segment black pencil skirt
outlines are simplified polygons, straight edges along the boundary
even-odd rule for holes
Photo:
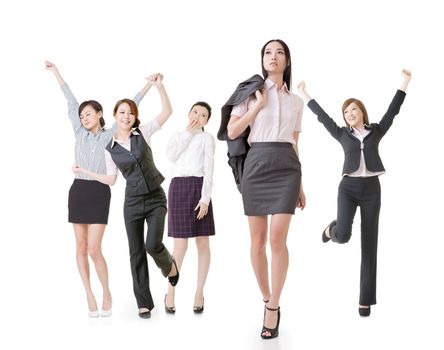
[[[241,188],[245,215],[250,216],[260,216],[274,214],[294,214],[296,207],[300,189],[301,177],[301,165],[292,144],[281,142],[259,142],[251,144],[251,148],[248,153],[245,162]]]
[[[75,179],[69,191],[68,204],[69,215],[68,213],[68,221],[72,223],[91,224],[107,224],[109,212],[111,193],[109,186],[94,180]]]

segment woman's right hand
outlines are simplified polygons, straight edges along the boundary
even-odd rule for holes
[[[199,128],[198,120],[197,119],[193,119],[191,120],[190,120],[186,128],[186,131],[191,133],[198,128]]]
[[[45,61],[45,68],[48,70],[52,71],[56,71],[57,69],[56,65],[53,63],[49,61]]]
[[[83,168],[82,168],[79,166],[75,164],[75,165],[72,166],[72,171],[75,173],[82,173],[84,172]]]
[[[261,91],[259,90],[258,89],[255,93],[256,101],[256,103],[255,103],[259,110],[263,108],[266,103],[267,99],[267,92],[265,89]]]

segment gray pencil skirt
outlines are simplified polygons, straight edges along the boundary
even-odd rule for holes
[[[245,161],[241,187],[245,215],[250,216],[259,216],[282,213],[287,214],[294,214],[300,189],[301,177],[301,165],[292,144],[281,142],[258,142],[252,144]]]

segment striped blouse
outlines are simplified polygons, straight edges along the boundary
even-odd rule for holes
[[[96,133],[90,132],[82,126],[78,113],[79,104],[66,82],[61,87],[68,104],[68,115],[73,127],[75,139],[75,164],[82,168],[98,174],[106,174],[105,155],[105,148],[111,139],[116,127],[115,122],[112,127],[108,129],[102,128]],[[75,173],[75,179],[94,180],[90,177],[80,173]],[[138,106],[143,98],[138,92],[134,98],[135,102]]]

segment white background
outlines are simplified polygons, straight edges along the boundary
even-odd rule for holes
[[[26,1],[2,2],[0,9],[1,180],[0,262],[1,276],[0,299],[1,349],[35,348],[56,349],[128,348],[259,349],[344,349],[409,348],[442,349],[443,279],[442,178],[439,166],[442,161],[442,35],[444,28],[437,1],[232,1],[71,1]],[[361,319],[357,313],[360,257],[359,213],[349,245],[321,244],[321,231],[336,215],[336,196],[343,159],[342,150],[306,108],[303,119],[300,149],[307,208],[294,216],[289,233],[290,269],[281,302],[282,315],[280,338],[266,342],[259,339],[263,307],[249,259],[249,232],[239,196],[226,161],[226,144],[217,142],[213,200],[217,233],[211,240],[213,259],[205,293],[205,314],[196,317],[192,312],[196,266],[196,250],[192,240],[184,263],[176,299],[177,315],[168,317],[162,307],[167,282],[149,259],[152,291],[156,305],[151,320],[139,320],[132,289],[126,236],[122,216],[124,182],[121,177],[112,191],[110,221],[102,244],[109,267],[115,314],[109,319],[88,319],[86,300],[75,262],[75,242],[71,224],[67,223],[67,195],[72,178],[74,136],[67,115],[66,102],[52,74],[43,68],[45,59],[55,62],[79,101],[95,98],[103,104],[108,127],[113,121],[111,109],[118,98],[131,97],[144,85],[144,76],[161,71],[175,111],[170,120],[151,140],[157,166],[167,176],[170,167],[165,157],[165,144],[173,131],[185,128],[188,109],[196,100],[207,100],[213,107],[213,116],[207,129],[215,135],[219,126],[220,109],[239,82],[260,71],[260,48],[271,38],[282,38],[292,50],[293,92],[299,79],[305,79],[309,93],[341,124],[340,106],[348,96],[363,99],[372,122],[378,122],[402,80],[401,69],[406,67],[414,73],[404,105],[379,149],[388,173],[381,177],[382,193],[378,271],[378,301],[369,319]],[[160,109],[158,94],[152,89],[140,106],[142,121],[154,117]],[[102,292],[92,269],[92,283],[100,306]],[[172,249],[172,240],[165,236],[165,244]]]

